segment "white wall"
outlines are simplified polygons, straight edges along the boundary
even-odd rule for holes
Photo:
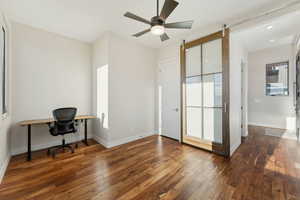
[[[11,114],[12,107],[11,100],[11,51],[10,47],[11,39],[11,31],[10,22],[0,13],[0,25],[6,27],[6,35],[8,40],[7,43],[7,62],[8,82],[7,80],[8,87],[7,85],[8,91],[8,112],[6,117],[0,116],[0,184],[3,177],[10,158],[10,136]],[[2,86],[1,88],[1,93],[2,91]]]
[[[19,121],[31,119],[48,118],[52,116],[52,110],[59,107],[74,106],[78,108],[78,114],[91,114],[91,94],[92,90],[91,83],[91,45],[78,41],[16,23],[12,23],[12,28],[13,77],[12,86],[12,107],[12,123],[13,123],[11,135],[12,153],[15,154],[27,151],[27,127],[21,127],[17,124]],[[32,129],[32,140],[33,150],[47,147],[61,142],[61,137],[54,137],[50,135],[47,126],[34,126]]]
[[[109,78],[109,95],[108,122],[109,126],[108,131],[98,127],[101,123],[96,124],[96,139],[108,147],[117,145],[142,137],[155,134],[155,93],[155,83],[156,77],[155,73],[156,67],[156,55],[155,50],[135,43],[119,37],[111,33],[108,33],[95,42],[94,47],[93,59],[94,63],[93,73],[96,74],[96,68],[100,67],[104,64],[108,64]],[[93,97],[95,102],[97,102],[96,95],[95,93]],[[107,54],[107,50],[104,48],[108,48],[108,57]],[[95,79],[94,84],[95,86],[96,80]]]
[[[249,120],[249,124],[278,128],[283,128],[281,129],[289,128],[287,120],[288,120],[294,117],[293,92],[293,74],[295,73],[294,69],[295,67],[293,57],[293,45],[284,45],[273,48],[261,50],[249,53],[248,62],[249,70],[248,75],[249,85],[248,106]],[[289,61],[289,96],[265,96],[265,70],[266,64],[279,62],[283,61]]]

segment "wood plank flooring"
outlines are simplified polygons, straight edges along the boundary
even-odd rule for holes
[[[25,155],[16,156],[12,158],[0,188],[0,200],[110,200],[131,200],[158,199],[169,200],[173,199],[182,200],[236,199],[255,200],[264,199],[268,200],[285,199],[300,199],[300,145],[295,141],[264,135],[264,127],[250,127],[248,137],[230,160],[186,145],[182,145],[173,140],[157,136],[153,136],[113,148],[107,149],[93,141],[89,147],[81,145],[73,155],[68,152],[61,153],[54,159],[47,156],[45,151],[34,152],[32,162],[25,162]]]

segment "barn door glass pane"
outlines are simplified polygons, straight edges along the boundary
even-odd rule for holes
[[[203,98],[203,117],[203,139],[218,143],[222,143],[222,87],[223,89],[222,82],[222,39],[218,39],[202,44],[202,72]]]
[[[187,136],[195,137],[201,139],[203,136],[202,117],[203,113],[202,106],[202,88],[201,65],[201,46],[197,46],[192,48],[191,48],[186,51],[186,108],[187,132]]]

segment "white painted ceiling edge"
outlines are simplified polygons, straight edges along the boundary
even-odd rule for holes
[[[293,2],[296,0],[257,0],[247,1],[233,0],[229,1],[209,0],[189,1],[178,0],[180,4],[173,14],[170,17],[169,22],[194,19],[195,21],[193,31],[172,30],[168,30],[171,40],[163,43],[156,37],[148,34],[140,38],[132,38],[131,35],[145,28],[145,25],[123,18],[124,11],[130,11],[145,18],[153,17],[154,13],[155,1],[143,0],[107,1],[91,0],[87,2],[80,0],[62,0],[58,1],[48,0],[30,0],[26,1],[12,0],[0,0],[0,6],[13,21],[24,24],[50,32],[55,33],[79,40],[88,42],[92,42],[106,31],[110,31],[122,37],[145,45],[149,47],[157,48],[164,47],[176,43],[184,38],[187,39],[194,37],[190,35],[195,35],[208,27],[222,27],[223,23],[231,24],[236,21],[271,10],[283,5],[287,2]]]
[[[268,15],[264,18],[251,23],[242,25],[242,27],[237,27],[237,29],[233,29],[233,33],[235,37],[239,39],[248,52],[251,52],[263,49],[270,48],[282,45],[289,44],[296,44],[297,39],[300,32],[300,20],[296,20],[300,18],[300,9],[297,10],[293,9],[284,12],[276,13],[273,15]]]
[[[226,24],[230,29],[232,34],[237,35],[242,32],[246,32],[257,27],[262,26],[269,24],[270,24],[276,20],[279,20],[284,17],[291,15],[296,15],[300,14],[300,1],[298,0],[291,3],[289,3],[278,8],[273,8],[268,11],[254,15],[246,17],[242,19],[236,20],[232,20],[232,24]],[[195,37],[191,37],[192,34],[196,35],[199,31],[203,32],[203,28],[204,29],[208,30],[205,32],[209,32],[210,30],[214,30],[218,29],[221,30],[223,29],[223,25],[211,25],[194,31],[187,36],[182,35],[181,37],[184,38],[188,38],[187,42],[197,38]],[[292,39],[294,42],[300,32],[295,32]],[[299,22],[299,26],[300,24],[300,20],[298,20]],[[181,41],[184,40],[183,38]]]
[[[251,16],[247,18],[242,19],[238,20],[233,20],[231,24],[227,25],[230,29],[232,34],[237,40],[241,41],[241,43],[244,47],[246,51],[250,52],[262,49],[278,46],[286,44],[296,44],[300,35],[300,20],[296,20],[300,18],[300,1],[294,1],[296,2],[289,3],[278,8],[274,8],[266,12]],[[221,25],[211,25],[194,31],[188,35],[182,35],[182,40],[175,41],[169,46],[176,44],[180,44],[184,40],[187,42],[198,38],[204,35],[209,34],[218,30],[222,30],[223,26]],[[289,22],[294,15],[294,21],[297,22],[297,26],[289,26],[290,30],[285,34],[280,33],[282,27],[275,27],[276,30],[272,30],[272,36],[279,40],[269,45],[269,40],[267,36],[259,33],[264,32],[268,25],[274,24],[281,25],[277,23],[285,24]],[[262,41],[267,41],[265,42],[259,43],[252,46],[247,45],[244,41],[255,43],[255,39],[259,38]],[[258,29],[257,33],[253,33],[254,29]],[[199,36],[200,31],[202,35]]]

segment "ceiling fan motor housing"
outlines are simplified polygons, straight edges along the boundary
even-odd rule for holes
[[[169,39],[168,35],[166,34],[165,29],[191,29],[193,21],[186,21],[180,22],[166,23],[166,20],[178,5],[179,4],[177,1],[173,0],[165,0],[164,4],[160,13],[159,12],[159,0],[157,0],[157,7],[156,5],[157,11],[157,15],[151,18],[151,20],[148,20],[142,17],[136,15],[132,13],[128,12],[125,13],[124,16],[129,18],[146,24],[152,26],[147,29],[137,33],[132,36],[137,37],[139,37],[149,32],[150,32],[155,35],[159,35],[162,42]]]
[[[165,20],[159,16],[155,16],[151,18],[151,26],[160,25],[164,25],[165,24]]]

